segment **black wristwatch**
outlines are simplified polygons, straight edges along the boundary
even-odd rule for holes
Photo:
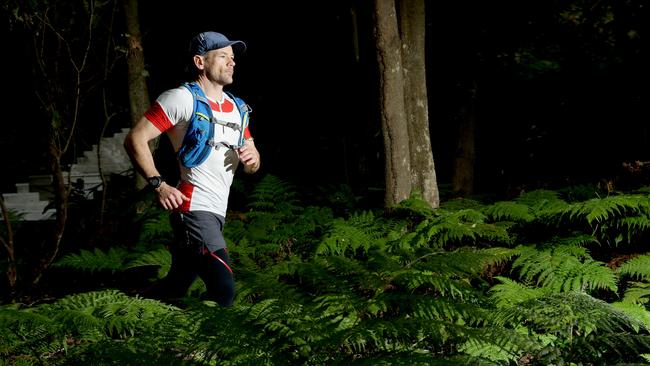
[[[153,176],[147,178],[148,185],[153,189],[156,189],[160,187],[164,181],[162,177],[163,176]]]

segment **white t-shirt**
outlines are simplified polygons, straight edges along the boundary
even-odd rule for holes
[[[231,184],[239,161],[237,151],[221,146],[212,150],[205,162],[195,168],[186,168],[179,163],[181,180],[177,189],[191,199],[182,205],[180,212],[195,211],[209,211],[225,217]],[[192,94],[185,86],[180,87],[166,91],[159,96],[157,100],[145,114],[146,118],[162,132],[166,132],[170,139],[175,151],[180,149],[188,124],[193,112],[194,103]],[[235,123],[241,126],[242,121],[235,103],[227,94],[223,93],[223,101],[210,101],[213,116],[222,121]],[[241,133],[234,129],[217,124],[215,128],[215,143],[224,142],[230,145],[237,145]],[[249,138],[250,133],[247,128],[244,132],[244,137]]]

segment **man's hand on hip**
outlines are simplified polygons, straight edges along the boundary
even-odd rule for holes
[[[189,201],[189,198],[186,196],[176,188],[169,185],[164,182],[156,190],[158,196],[158,200],[162,207],[168,210],[176,209],[181,206],[184,202]]]

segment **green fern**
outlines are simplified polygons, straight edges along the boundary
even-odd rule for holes
[[[176,309],[153,300],[129,297],[116,290],[107,290],[105,291],[84,293],[68,296],[50,305],[43,305],[39,310],[52,316],[54,320],[65,326],[68,331],[84,335],[83,339],[97,340],[105,336],[123,338],[133,335],[148,320],[153,320]]]
[[[423,199],[421,193],[417,191],[414,191],[409,198],[400,202],[397,206],[393,208],[393,214],[404,214],[404,213],[418,217],[427,217],[432,215],[434,211],[430,204]]]
[[[646,213],[642,215],[625,217],[619,220],[616,224],[616,231],[620,233],[625,235],[627,242],[633,242],[636,236],[650,231],[650,214]]]
[[[490,289],[491,299],[497,307],[502,307],[520,303],[548,294],[550,291],[546,288],[537,288],[526,286],[506,277],[497,276],[496,279],[500,281],[500,284],[495,285]]]
[[[158,248],[158,249],[146,252],[139,255],[125,264],[119,269],[123,270],[127,270],[141,267],[152,266],[158,266],[158,278],[163,278],[168,272],[171,266],[171,261],[172,261],[170,252],[165,248]]]
[[[520,257],[513,262],[513,268],[519,270],[519,277],[528,283],[533,282],[540,286],[555,292],[582,291],[591,291],[597,289],[604,289],[616,292],[618,288],[616,276],[612,270],[601,262],[592,260],[585,248],[574,245],[568,245],[562,244],[550,249],[538,250],[532,247],[519,247]]]
[[[169,220],[169,212],[168,212],[156,206],[146,211],[141,219],[141,228],[138,243],[141,247],[147,248],[152,244],[159,246],[169,243],[173,237],[173,232]]]
[[[268,212],[281,212],[286,214],[290,214],[300,209],[293,186],[287,182],[273,175],[266,175],[258,182],[250,196],[250,200],[248,206],[255,211]]]
[[[504,243],[510,243],[513,239],[508,233],[505,227],[498,225],[485,223],[486,216],[479,211],[471,209],[467,209],[456,211],[444,211],[439,209],[436,216],[424,220],[411,232],[401,238],[398,245],[403,249],[424,247],[437,248],[448,246],[476,245],[484,243],[489,243],[493,245]]]
[[[46,315],[23,309],[19,309],[16,305],[8,305],[0,308],[0,326],[3,330],[0,334],[0,353],[7,362],[29,365],[43,364],[43,358],[51,357],[62,352],[66,349],[66,343],[62,326]]]
[[[523,351],[519,348],[517,343],[513,342],[506,343],[505,345],[500,345],[480,339],[472,339],[463,344],[459,348],[460,351],[478,359],[488,360],[498,365],[506,365],[510,363],[516,363],[521,359]]]
[[[619,271],[621,275],[627,275],[639,279],[646,281],[650,281],[650,254],[646,254],[637,256],[627,261],[619,267],[618,271]]]
[[[537,189],[532,191],[523,193],[514,200],[516,203],[525,205],[531,208],[532,211],[538,215],[541,212],[558,209],[567,206],[566,202],[560,198],[560,194],[558,192],[545,189]]]
[[[491,220],[498,221],[507,220],[505,221],[524,222],[522,223],[531,222],[535,218],[530,207],[524,204],[510,201],[504,201],[502,202],[498,202],[486,208],[486,214]]]
[[[631,318],[641,323],[646,330],[650,330],[650,313],[642,304],[626,301],[625,300],[620,302],[615,302],[611,304],[614,308],[626,314]],[[639,332],[641,327],[634,323],[632,325],[635,332]]]
[[[542,364],[563,364],[569,362],[592,362],[595,357],[604,364],[612,364],[637,361],[640,353],[650,348],[650,337],[643,322],[630,317],[604,301],[598,300],[586,294],[573,292],[567,292],[539,297],[497,309],[493,319],[496,325],[508,327],[519,327],[524,323],[531,335],[552,336],[552,342],[532,356]]]
[[[316,249],[316,254],[343,254],[349,251],[353,253],[360,248],[365,252],[371,249],[384,249],[387,240],[386,236],[388,223],[378,218],[370,211],[352,214],[350,218],[346,220],[341,219],[333,221],[330,229]]]
[[[124,248],[118,247],[111,247],[108,251],[104,252],[97,248],[92,251],[81,249],[78,254],[73,253],[66,255],[54,263],[53,267],[69,268],[79,270],[92,272],[99,271],[109,271],[114,272],[122,269],[124,263],[129,257],[132,254]]]
[[[650,270],[647,268],[650,263],[650,254],[644,254],[632,258],[621,265],[618,269],[621,277],[628,276],[632,278],[640,280],[641,281],[628,281],[623,300],[624,303],[647,306],[650,301]]]
[[[625,302],[637,304],[647,304],[650,300],[650,283],[646,282],[631,282],[627,284],[630,286],[626,289],[623,300]]]
[[[644,212],[648,212],[650,208],[650,204],[646,196],[636,195],[621,195],[617,196],[611,196],[603,198],[597,198],[572,204],[560,211],[562,218],[566,218],[573,221],[584,221],[590,225],[599,224],[611,219],[620,218],[631,214],[635,215]]]
[[[78,344],[80,349],[91,343],[102,342],[114,339],[128,339],[165,316],[178,310],[152,300],[129,297],[114,290],[108,290],[68,296],[51,304],[43,304],[35,307],[18,310],[10,307],[0,308],[0,326],[8,331],[0,334],[0,348],[14,360],[31,360],[30,364],[44,364],[50,360],[65,359],[67,351],[71,344]]]

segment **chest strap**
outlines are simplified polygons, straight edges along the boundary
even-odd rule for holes
[[[236,131],[241,131],[242,129],[240,125],[236,123],[232,122],[228,122],[221,120],[220,120],[215,117],[210,118],[204,114],[199,112],[195,113],[206,120],[210,120],[210,122],[214,124],[218,124],[232,129]]]
[[[207,141],[206,144],[213,147],[217,150],[222,147],[225,147],[229,149],[235,150],[239,148],[241,146],[233,145],[229,144],[225,142],[221,142]]]
[[[214,116],[211,122],[214,123],[230,128],[236,131],[241,131],[241,127],[240,125],[236,123],[223,121],[218,119],[215,117]]]

